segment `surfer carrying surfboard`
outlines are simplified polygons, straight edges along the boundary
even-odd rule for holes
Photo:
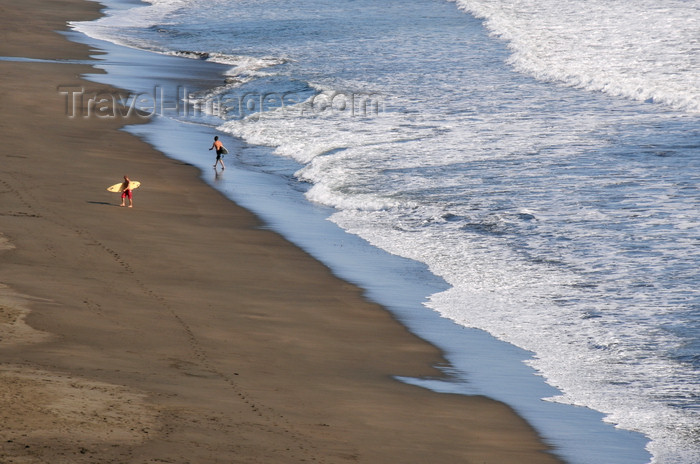
[[[129,197],[129,207],[133,207],[133,196],[132,191],[140,186],[142,182],[136,181],[131,181],[128,176],[124,175],[124,181],[110,186],[107,189],[107,191],[117,193],[121,193],[121,207],[125,206],[125,198]]]
[[[225,168],[223,161],[223,155],[227,153],[226,149],[223,145],[221,141],[219,141],[218,136],[215,136],[213,144],[209,150],[216,149],[216,161],[213,167],[216,169],[218,163],[221,163],[222,169],[223,171]]]
[[[133,199],[132,189],[128,187],[130,187],[131,180],[125,174],[124,179],[121,197],[121,207],[125,207],[125,198],[128,197],[129,201],[129,208],[133,207],[133,202],[132,197]]]

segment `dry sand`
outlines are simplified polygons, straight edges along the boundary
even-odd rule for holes
[[[91,68],[81,64],[0,61],[1,136],[0,205],[0,372],[0,463],[343,463],[556,463],[530,426],[505,405],[486,398],[439,394],[398,382],[392,376],[437,376],[442,354],[397,323],[385,309],[363,299],[360,289],[334,277],[328,269],[276,234],[259,228],[260,221],[204,184],[194,168],[169,159],[136,138],[118,130],[126,119],[67,118],[59,85],[101,86],[78,79]],[[65,21],[97,17],[99,5],[81,0],[0,0],[0,55],[48,59],[88,59],[88,47],[69,42],[55,31],[65,29]],[[104,190],[127,174],[144,184],[135,194],[133,209],[118,207],[119,197]]]

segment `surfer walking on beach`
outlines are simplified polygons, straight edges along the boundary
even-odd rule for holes
[[[216,161],[213,167],[216,169],[218,163],[221,163],[222,169],[223,171],[225,168],[223,158],[223,154],[226,154],[225,149],[221,141],[219,141],[218,136],[215,135],[213,145],[208,150],[216,149]]]
[[[130,186],[131,181],[126,174],[124,177],[123,187],[121,197],[121,207],[125,207],[125,198],[128,197],[129,203],[128,207],[130,208],[133,207],[133,202],[132,198],[133,198],[132,190]]]

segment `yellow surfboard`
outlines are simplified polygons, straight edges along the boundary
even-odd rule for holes
[[[123,191],[125,186],[125,182],[120,182],[122,183],[115,184],[107,188],[108,191],[117,193]],[[139,187],[141,183],[138,181],[130,181],[129,184],[129,189],[133,190]]]

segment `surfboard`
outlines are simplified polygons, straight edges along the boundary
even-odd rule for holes
[[[225,155],[229,153],[227,149],[225,148],[227,147],[222,146],[221,150],[220,151],[221,154]]]
[[[122,192],[123,190],[124,182],[119,182],[121,183],[115,184],[107,188],[108,191],[113,192]],[[130,181],[129,185],[129,189],[133,190],[139,187],[141,183],[138,181]]]

